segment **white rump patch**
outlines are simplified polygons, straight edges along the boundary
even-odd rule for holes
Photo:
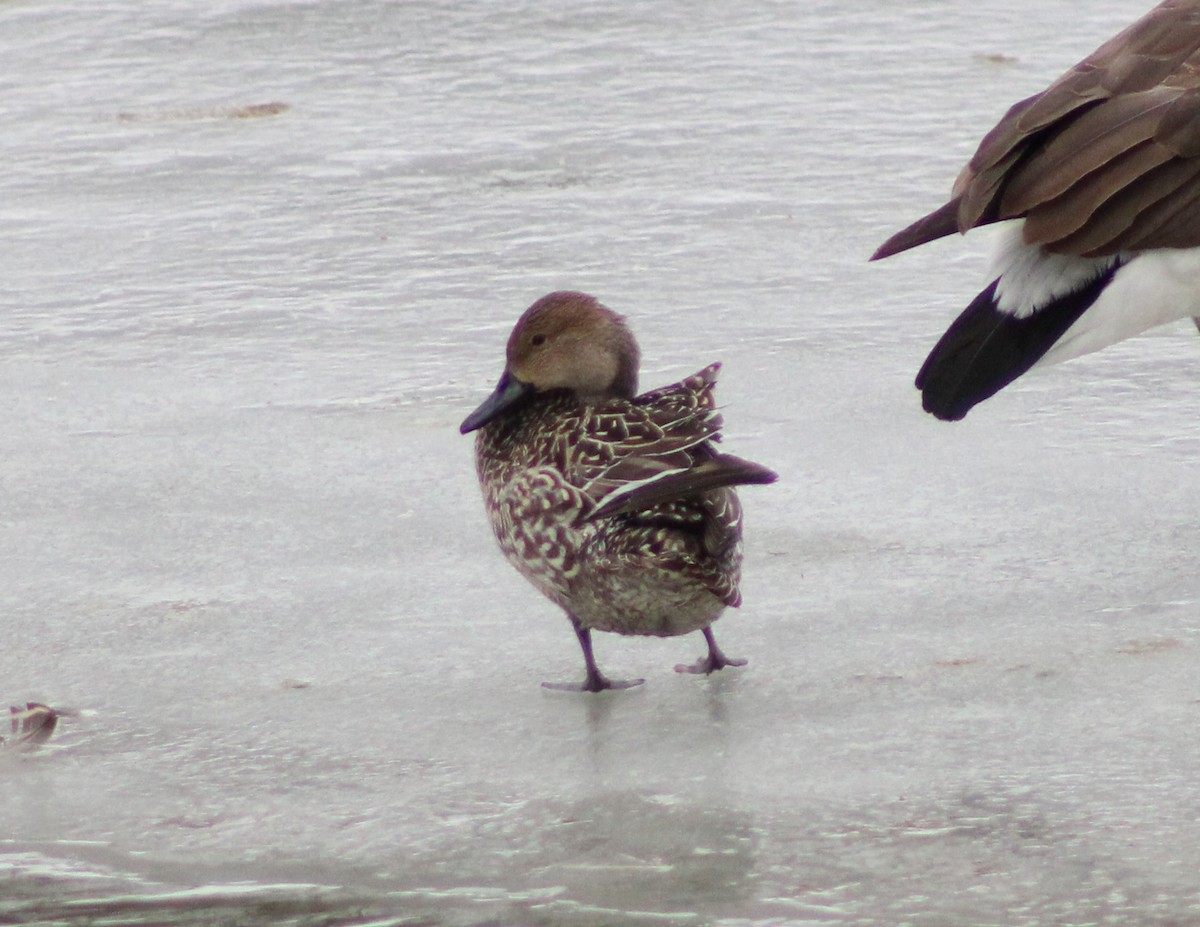
[[[1200,249],[1158,249],[1097,258],[1052,254],[1039,247],[1026,244],[1022,237],[1023,220],[1002,227],[993,258],[993,276],[997,278],[997,309],[1020,318],[1027,318],[1060,297],[1085,286],[1119,260],[1121,265],[1096,300],[1036,364],[1041,367],[1085,355],[1136,335],[1153,327],[1200,314]]]
[[[992,277],[997,279],[997,307],[1001,312],[1021,318],[1028,317],[1060,297],[1081,288],[1106,271],[1117,261],[1118,257],[1091,258],[1049,253],[1039,246],[1026,244],[1022,234],[1024,219],[1006,225],[999,230],[992,259]]]

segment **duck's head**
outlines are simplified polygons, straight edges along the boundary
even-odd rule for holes
[[[571,390],[582,402],[593,402],[612,397],[632,397],[636,394],[639,348],[623,317],[603,306],[595,298],[581,292],[559,291],[543,297],[528,308],[518,321],[508,340],[506,367],[493,394],[461,424],[460,431],[465,434],[479,428],[538,393],[559,389]]]

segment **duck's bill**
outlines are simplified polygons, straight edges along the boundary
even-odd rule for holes
[[[487,424],[507,410],[516,406],[534,391],[532,386],[519,380],[506,371],[502,376],[493,393],[473,412],[464,420],[460,427],[460,433],[466,434]]]

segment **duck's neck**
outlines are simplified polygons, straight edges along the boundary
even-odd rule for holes
[[[621,343],[616,355],[617,359],[617,371],[609,390],[609,396],[631,399],[637,394],[638,374],[640,363],[640,351],[636,341],[624,321],[620,319],[617,326],[617,336]]]

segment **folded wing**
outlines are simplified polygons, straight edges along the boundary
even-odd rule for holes
[[[748,483],[770,483],[777,477],[771,470],[733,456],[717,452],[712,443],[720,440],[722,420],[713,396],[720,364],[714,364],[680,382],[642,395],[617,407],[597,406],[585,421],[586,438],[577,443],[578,453],[571,467],[581,486],[597,503],[587,518],[598,518],[644,511],[678,500],[701,495],[717,488]]]

